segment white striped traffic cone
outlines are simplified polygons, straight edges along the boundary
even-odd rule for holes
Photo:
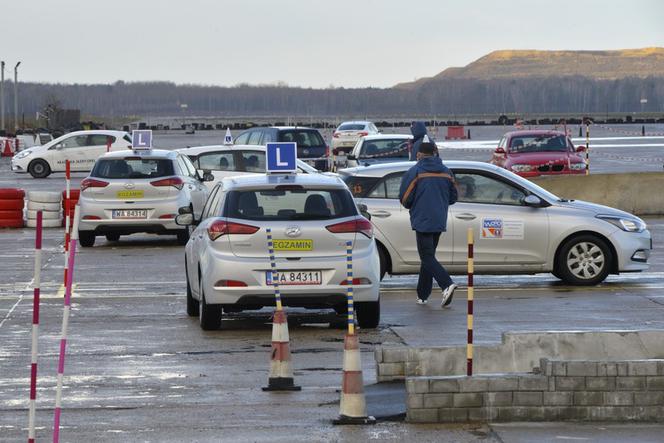
[[[333,421],[334,424],[373,424],[377,421],[371,416],[367,416],[365,396],[363,390],[363,381],[359,343],[359,337],[355,334],[346,334],[344,341],[343,375],[339,418]]]
[[[289,336],[287,320],[285,311],[277,309],[274,314],[272,333],[272,350],[270,368],[270,373],[267,387],[262,387],[263,391],[297,391],[301,389],[300,385],[295,387],[294,383],[289,342]]]

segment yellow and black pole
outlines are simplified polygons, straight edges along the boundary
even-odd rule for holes
[[[589,175],[589,123],[590,122],[586,121],[586,147],[585,151],[586,169],[586,175]]]
[[[467,324],[467,376],[472,376],[473,370],[473,306],[474,296],[473,279],[474,267],[473,250],[474,246],[473,235],[473,229],[469,227],[467,232],[468,252],[468,278],[467,301],[468,305]]]

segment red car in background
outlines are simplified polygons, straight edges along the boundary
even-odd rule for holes
[[[489,163],[491,163],[504,168],[524,177],[533,177],[541,175],[585,174],[586,164],[582,154],[586,151],[584,146],[575,148],[567,135],[559,131],[545,130],[523,130],[506,133],[500,141]]]

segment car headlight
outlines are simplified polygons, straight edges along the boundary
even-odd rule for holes
[[[29,151],[25,150],[27,151],[22,151],[15,155],[14,158],[17,159],[21,159],[27,157],[32,154],[32,151]]]
[[[511,169],[516,172],[528,172],[533,170],[534,166],[526,164],[515,164],[511,166]]]
[[[569,169],[574,171],[585,170],[586,168],[586,164],[582,162],[578,163],[572,163],[569,165]]]
[[[642,221],[638,219],[634,218],[627,218],[614,216],[602,215],[597,215],[597,218],[601,219],[610,223],[625,231],[630,232],[642,232],[647,228],[646,224]]]

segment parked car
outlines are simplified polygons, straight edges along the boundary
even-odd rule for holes
[[[296,142],[298,158],[310,164],[319,170],[328,170],[329,149],[320,133],[317,129],[305,127],[289,127],[257,127],[249,129],[239,134],[235,141],[235,145],[265,145],[272,142]]]
[[[352,249],[355,309],[359,326],[375,329],[380,319],[379,276],[379,261],[370,221],[361,216],[346,185],[339,177],[321,174],[264,175],[224,178],[211,192],[201,218],[185,214],[178,216],[176,222],[183,225],[197,224],[185,249],[187,292],[187,311],[190,316],[199,316],[201,327],[205,330],[220,328],[222,312],[234,312],[274,306],[274,291],[267,245],[266,229],[271,227],[282,303],[287,306],[311,308],[333,308],[339,312],[347,312],[347,262],[346,241],[352,241]]]
[[[549,272],[571,285],[593,285],[601,282],[610,274],[648,270],[648,259],[652,248],[651,235],[642,219],[626,212],[587,202],[561,199],[531,182],[507,170],[487,163],[467,161],[449,161],[445,163],[454,172],[459,191],[459,201],[449,208],[447,232],[441,237],[437,256],[451,273],[465,274],[467,263],[467,229],[472,228],[474,235],[474,269],[476,274],[529,274]],[[410,274],[419,272],[420,263],[414,235],[409,223],[409,211],[400,205],[399,190],[402,176],[415,162],[400,162],[347,169],[339,171],[359,204],[366,204],[371,217],[380,256],[381,274]]]
[[[200,217],[208,192],[203,182],[214,179],[211,175],[202,178],[187,157],[175,151],[159,150],[155,149],[146,151],[124,151],[107,153],[97,160],[89,176],[81,182],[79,202],[80,208],[79,240],[82,247],[93,247],[96,236],[105,235],[108,241],[118,241],[121,235],[145,232],[163,235],[177,235],[179,244],[185,244],[189,238],[189,229],[177,225],[174,220],[181,208],[186,208]]]
[[[216,183],[225,177],[252,174],[265,174],[266,170],[265,163],[266,150],[265,146],[255,145],[219,145],[215,146],[203,146],[179,149],[178,151],[188,157],[199,171],[210,171],[215,180],[206,183],[209,189],[213,188]],[[297,164],[299,173],[319,173],[317,169],[298,159]]]
[[[379,134],[380,132],[373,122],[365,121],[348,121],[340,124],[333,133],[331,145],[332,152],[336,155],[347,154],[353,149],[360,137],[371,135]]]
[[[348,156],[347,161],[348,167],[388,162],[403,161],[408,160],[412,141],[412,136],[403,134],[381,134],[361,137],[357,142]]]
[[[575,148],[567,135],[561,132],[544,130],[511,131],[502,137],[490,161],[493,164],[511,171],[523,177],[532,177],[542,175],[581,174],[585,173],[586,166],[585,159],[579,154],[585,152],[585,147],[581,146]]]
[[[88,130],[68,133],[46,144],[29,148],[21,151],[13,157],[11,163],[12,171],[19,173],[29,173],[35,178],[44,178],[55,172],[64,172],[66,168],[66,160],[70,161],[71,171],[90,171],[99,157],[106,153],[109,142],[111,151],[126,150],[131,144],[131,138],[129,134],[123,131],[103,130]]]

